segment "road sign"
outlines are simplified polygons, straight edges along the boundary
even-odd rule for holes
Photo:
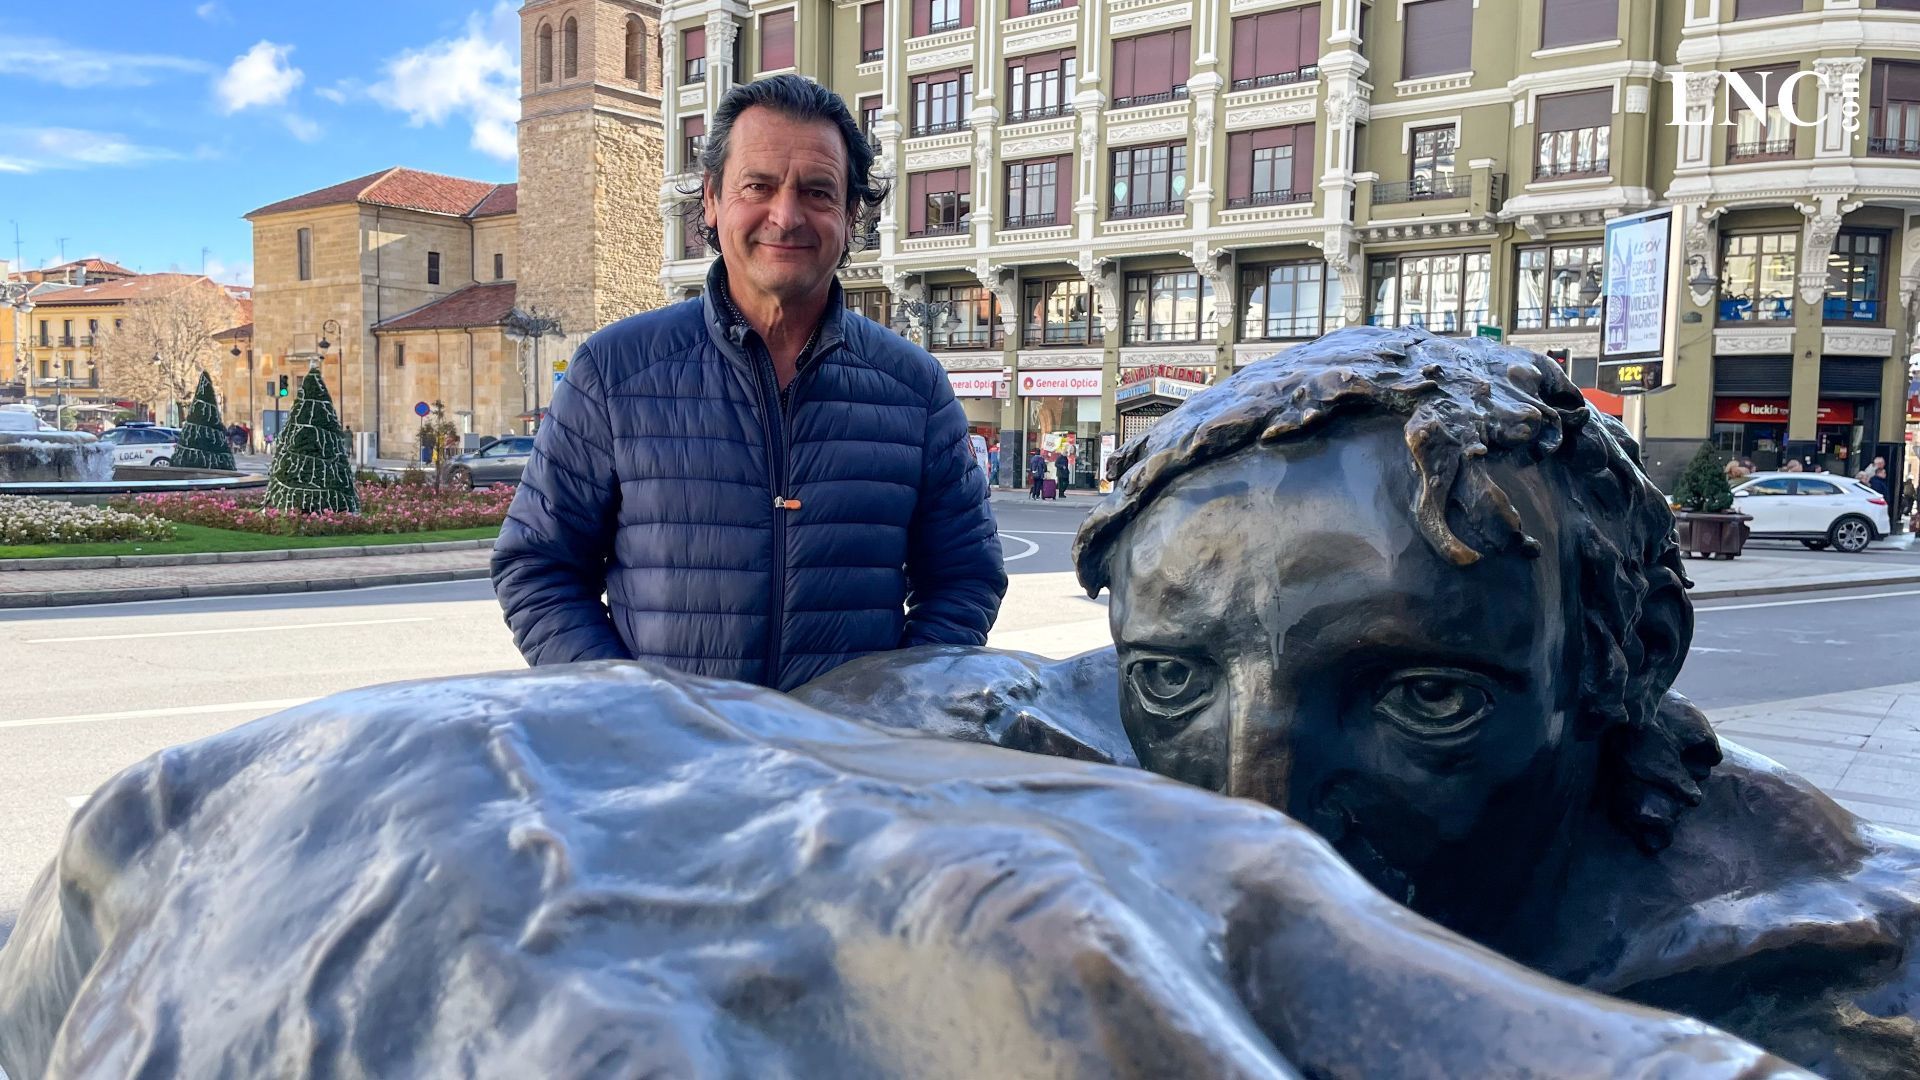
[[[553,361],[553,370],[557,373],[563,373],[567,371],[569,363],[567,358],[558,358]]]
[[[553,384],[556,388],[564,382],[565,374],[563,371],[556,371],[553,375]]]
[[[1497,341],[1503,340],[1503,332],[1500,327],[1478,324],[1476,328],[1476,336],[1487,338]]]
[[[426,402],[422,401],[416,403],[413,410],[418,417],[425,418],[430,414],[430,407]]]

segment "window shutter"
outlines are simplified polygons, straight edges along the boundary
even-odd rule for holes
[[[863,54],[884,48],[884,9],[882,3],[875,2],[863,5],[860,10],[861,24],[861,39]]]
[[[1184,28],[1174,32],[1171,36],[1170,46],[1172,54],[1171,77],[1167,88],[1177,85],[1184,85],[1189,81],[1191,60],[1190,30]]]
[[[908,187],[909,207],[909,235],[924,233],[926,227],[927,195],[927,174],[910,174]]]
[[[1122,98],[1134,96],[1135,79],[1134,74],[1136,43],[1135,38],[1115,41],[1113,48],[1113,97]]]
[[[684,35],[683,51],[685,60],[705,59],[705,34],[704,27],[687,30]]]
[[[1805,9],[1804,0],[1736,0],[1734,19],[1740,20],[1779,15],[1798,13]]]
[[[1749,89],[1770,107],[1777,99],[1779,88],[1788,76],[1800,70],[1798,63],[1789,63],[1737,70],[1731,74],[1740,76]],[[1746,102],[1730,88],[1724,91],[1728,102],[1730,114],[1735,115],[1747,111]]]
[[[1315,5],[1299,9],[1298,40],[1295,55],[1300,67],[1317,66],[1321,51],[1320,16],[1321,12],[1319,5]]]
[[[685,118],[683,122],[684,134],[688,139],[704,136],[706,132],[704,120],[704,116],[700,114],[694,114]]]
[[[1260,16],[1256,47],[1259,58],[1260,75],[1277,74],[1298,70],[1295,55],[1298,46],[1299,16],[1296,10],[1267,13]]]
[[[1618,36],[1618,0],[1543,0],[1541,48],[1552,48],[1612,40]]]
[[[1247,16],[1233,20],[1232,58],[1230,78],[1235,81],[1256,78],[1258,55],[1256,42],[1260,16]]]
[[[760,65],[762,70],[775,70],[794,66],[794,11],[786,10],[764,16],[761,21],[761,60]]]
[[[1170,34],[1154,34],[1135,39],[1133,95],[1146,96],[1166,92],[1172,86],[1172,42]]]
[[[928,34],[931,23],[931,0],[911,0],[913,5],[912,22],[912,35],[921,36]]]
[[[1882,73],[1884,80],[1880,94],[1875,99],[1876,104],[1882,101],[1920,102],[1920,64],[1894,61],[1875,61],[1876,69]]]
[[[960,27],[970,27],[974,25],[975,5],[975,0],[960,0]]]
[[[1248,132],[1230,133],[1228,140],[1229,160],[1229,199],[1245,198],[1251,194],[1251,183],[1253,134]]]
[[[973,172],[972,168],[962,168],[952,170],[952,185],[950,189],[958,193],[971,194],[971,180]]]
[[[1414,79],[1467,71],[1471,68],[1471,30],[1472,0],[1413,0],[1403,8],[1405,49],[1403,79]]]
[[[1070,154],[1056,157],[1056,223],[1066,224],[1072,221],[1072,206],[1074,199],[1073,158]]]
[[[1008,17],[1012,18],[1024,16],[1028,13],[1028,7],[1027,0],[1009,0],[1008,7]]]
[[[1543,133],[1607,127],[1611,124],[1612,94],[1610,89],[1600,88],[1591,90],[1543,96],[1536,100],[1536,132]]]
[[[1315,188],[1314,158],[1317,142],[1315,124],[1296,125],[1292,130],[1293,162],[1294,173],[1292,189],[1296,192],[1312,192]]]

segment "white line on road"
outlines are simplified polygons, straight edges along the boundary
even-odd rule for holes
[[[1032,556],[1039,551],[1039,545],[1035,542],[1018,535],[1003,532],[998,535],[1007,539],[1014,540],[1027,545],[1027,549],[1019,554],[1003,557],[1003,562],[1010,562]]]
[[[386,590],[423,588],[452,585],[468,585],[477,581],[486,584],[491,591],[491,582],[484,579],[462,579],[447,581],[417,582],[343,589],[329,589],[310,592],[270,594],[243,594],[235,596],[211,596],[119,601],[97,604],[58,605],[42,608],[0,609],[0,614],[10,615],[50,611],[64,611],[76,608],[99,609],[135,605],[150,605],[216,602],[226,600],[264,598],[283,601],[304,597],[329,597],[345,594],[353,598]],[[0,618],[0,623],[34,620],[16,618],[10,619]]]
[[[1845,602],[1920,595],[1920,590],[1905,590],[1857,596],[1815,598],[1695,608],[1697,612],[1710,612],[1746,610],[1815,604]]]
[[[1026,535],[1067,536],[1073,536],[1077,535],[1077,531],[1052,531],[1025,529],[1023,528],[1016,531],[1020,534]]]
[[[363,626],[434,621],[429,617],[402,617],[397,618],[263,626],[245,626],[192,630],[27,639],[24,644],[125,640],[222,634],[322,629],[333,627]]]
[[[305,704],[316,699],[309,697],[162,708],[1,721],[0,729],[46,726],[129,719],[143,719],[216,713],[253,711],[265,714]]]

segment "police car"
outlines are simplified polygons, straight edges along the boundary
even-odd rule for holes
[[[178,429],[157,426],[149,422],[131,422],[117,426],[99,437],[99,442],[114,447],[113,463],[117,465],[152,466],[169,466],[175,454],[180,434]]]

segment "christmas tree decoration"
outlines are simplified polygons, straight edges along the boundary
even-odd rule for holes
[[[1703,443],[1689,463],[1674,493],[1674,499],[1683,509],[1692,512],[1721,513],[1731,509],[1734,499],[1721,461],[1711,444]]]
[[[227,470],[235,470],[235,462],[229,438],[222,420],[214,389],[208,373],[202,371],[182,429],[182,434],[172,462],[176,467]]]
[[[281,510],[359,512],[360,504],[347,451],[347,438],[341,426],[329,394],[317,369],[310,369],[303,381],[286,425],[276,436],[265,502],[269,506]]]

